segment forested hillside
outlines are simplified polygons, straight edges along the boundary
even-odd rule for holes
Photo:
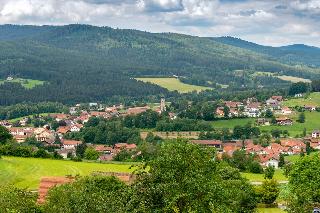
[[[4,79],[10,76],[30,79],[41,80],[47,82],[42,86],[38,86],[32,89],[26,89],[16,83],[5,83],[0,85],[0,105],[6,105],[26,101],[38,102],[43,101],[55,101],[69,103],[95,101],[104,101],[119,97],[144,97],[150,95],[165,95],[170,96],[170,92],[158,86],[136,81],[132,77],[151,76],[170,76],[174,75],[183,76],[186,82],[196,82],[200,84],[210,82],[230,85],[232,89],[245,85],[249,85],[251,81],[255,81],[253,87],[257,85],[270,86],[281,85],[285,82],[273,78],[259,77],[252,80],[245,74],[257,71],[272,72],[306,78],[314,78],[320,76],[319,70],[305,66],[292,66],[277,61],[263,52],[258,52],[253,49],[236,47],[208,38],[203,38],[171,33],[151,33],[134,30],[123,30],[106,27],[97,27],[86,25],[49,26],[25,26],[3,25],[0,29],[0,79]],[[238,70],[245,70],[240,76]]]
[[[220,37],[218,38],[213,38],[215,41],[241,48],[253,51],[257,53],[265,54],[280,62],[289,64],[290,65],[307,65],[311,67],[320,67],[320,48],[301,44],[297,44],[279,47],[274,47],[259,45],[254,43],[231,37]]]

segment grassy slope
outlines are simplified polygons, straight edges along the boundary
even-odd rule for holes
[[[258,208],[258,213],[284,213],[285,211],[278,208]]]
[[[13,184],[19,187],[27,188],[32,189],[36,189],[40,181],[41,177],[46,176],[55,176],[76,175],[78,174],[82,176],[90,174],[95,171],[116,172],[129,172],[133,171],[128,164],[109,164],[81,162],[65,161],[61,160],[41,159],[27,158],[5,157],[0,158],[0,184]]]
[[[0,80],[0,84],[4,83],[5,82],[19,83],[24,87],[27,89],[31,89],[34,88],[34,87],[39,85],[40,86],[44,84],[44,81],[30,79],[26,79],[19,78],[15,79],[11,81],[4,80]]]
[[[266,179],[264,179],[264,174],[260,174],[246,173],[241,173],[243,177],[244,177],[251,181],[252,182],[262,182]],[[286,181],[287,179],[284,175],[282,170],[281,169],[277,169],[275,172],[274,177],[275,180],[280,181]]]
[[[28,115],[30,116],[25,116],[21,117],[8,120],[10,122],[15,122],[23,119],[24,118],[28,117],[32,118],[33,115]],[[53,113],[40,113],[39,116],[48,116],[50,114],[55,114]]]
[[[179,81],[178,79],[174,78],[136,78],[136,79],[144,82],[148,82],[159,85],[160,86],[166,88],[170,91],[172,91],[176,90],[180,93],[185,93],[195,91],[199,92],[200,91],[208,89],[212,89],[212,88],[200,86],[186,84]]]
[[[320,92],[314,92],[316,93],[312,93],[307,97],[299,98],[295,98],[288,100],[284,102],[284,105],[291,107],[298,106],[311,105],[320,106]]]
[[[314,129],[320,129],[320,113],[318,112],[305,112],[306,118],[306,122],[304,123],[300,123],[296,122],[298,115],[299,114],[295,114],[291,116],[294,121],[293,125],[291,126],[259,126],[260,130],[270,131],[273,129],[288,130],[290,134],[291,138],[297,135],[302,133],[304,128],[308,129],[307,130],[307,133],[311,133]],[[250,122],[254,124],[256,119],[252,118],[247,118],[245,119],[234,119],[226,120],[214,121],[213,124],[214,128],[232,128],[237,125],[244,125]]]
[[[285,156],[285,160],[287,161],[294,162],[298,160],[299,160],[300,156],[301,155],[292,155],[290,156]],[[319,152],[313,152],[309,155],[319,155]]]

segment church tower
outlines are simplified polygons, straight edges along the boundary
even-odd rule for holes
[[[166,109],[165,98],[161,98],[160,109],[161,113],[165,111],[166,111]]]

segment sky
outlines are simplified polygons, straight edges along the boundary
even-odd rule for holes
[[[152,32],[172,32],[192,35],[213,37],[220,36],[233,36],[264,45],[279,46],[297,43],[311,45],[320,47],[320,0],[0,0],[0,24],[21,24],[44,25],[87,24],[102,26],[109,26],[115,28],[135,29]]]

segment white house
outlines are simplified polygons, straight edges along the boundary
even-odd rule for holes
[[[314,130],[312,133],[312,138],[319,138],[320,136],[320,130]]]
[[[63,140],[62,143],[64,149],[75,149],[78,145],[82,144],[82,141],[70,140]]]
[[[70,129],[71,132],[80,132],[81,128],[84,127],[80,124],[74,124],[76,125],[72,125]]]

